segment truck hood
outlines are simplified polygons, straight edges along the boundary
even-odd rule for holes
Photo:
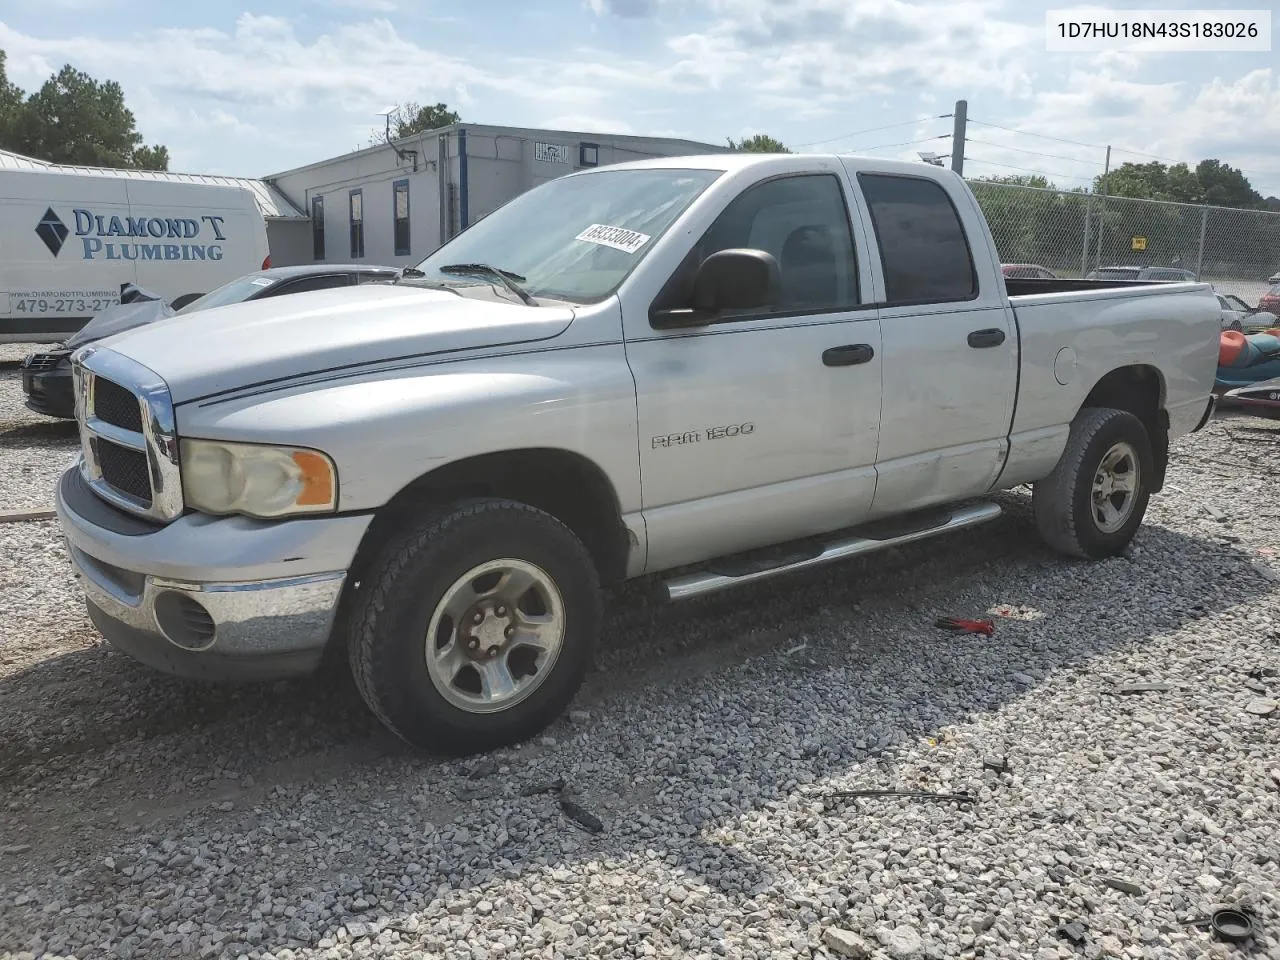
[[[400,359],[547,340],[561,334],[573,320],[573,310],[562,306],[533,307],[501,299],[485,299],[422,287],[371,284],[261,299],[171,317],[102,340],[99,345],[124,355],[157,372],[167,383],[176,404],[224,392],[340,368],[347,369]]]

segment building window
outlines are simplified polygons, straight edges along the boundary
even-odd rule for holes
[[[599,145],[595,143],[581,142],[579,150],[579,165],[583,167],[594,167],[598,165],[599,161]]]
[[[325,236],[324,205],[323,196],[317,196],[312,199],[311,207],[313,242],[313,259],[322,262],[325,258]]]
[[[394,223],[394,240],[395,256],[409,256],[411,251],[409,199],[409,179],[396,181],[393,185],[394,209],[393,215]]]
[[[364,254],[364,241],[362,199],[362,189],[352,189],[349,195],[350,247],[350,254],[352,258],[362,258]]]

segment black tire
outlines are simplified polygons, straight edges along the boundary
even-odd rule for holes
[[[348,642],[349,663],[360,694],[373,713],[390,729],[408,743],[433,753],[463,755],[515,744],[539,733],[564,712],[582,683],[603,623],[603,602],[597,571],[587,549],[565,525],[545,512],[515,501],[484,498],[448,505],[426,515],[388,543],[374,561],[352,603]],[[563,605],[565,627],[559,653],[544,679],[526,698],[499,712],[478,714],[451,704],[436,686],[427,668],[427,636],[434,612],[452,585],[478,565],[498,559],[513,559],[536,565],[554,584]]]
[[[1039,533],[1048,545],[1061,553],[1083,559],[1100,559],[1117,555],[1125,549],[1140,527],[1149,501],[1154,468],[1150,438],[1141,420],[1129,412],[1110,408],[1084,408],[1072,423],[1066,447],[1053,472],[1033,486],[1033,513]],[[1100,525],[1093,508],[1093,483],[1103,459],[1114,446],[1126,443],[1136,456],[1137,475],[1132,506],[1123,524],[1111,531]]]

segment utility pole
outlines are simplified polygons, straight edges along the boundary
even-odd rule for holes
[[[964,155],[964,148],[966,136],[967,116],[967,100],[958,100],[955,105],[954,112],[953,135],[952,149],[950,154],[952,170],[963,177]]]
[[[1111,148],[1109,144],[1106,149],[1106,155],[1102,180],[1102,187],[1101,210],[1099,217],[1097,241],[1097,258],[1095,264],[1096,268],[1101,266],[1101,248],[1105,224],[1106,202],[1108,194],[1108,186],[1109,168],[1111,153]]]

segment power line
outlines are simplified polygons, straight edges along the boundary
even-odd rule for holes
[[[966,142],[982,144],[1002,149],[1048,158],[1080,163],[1086,163],[1098,166],[1104,166],[1102,162],[1094,160],[1089,160],[1073,157],[1036,152],[1020,148],[972,138],[966,138]]]
[[[991,127],[1022,135],[1030,136],[1099,150],[1106,149],[1106,145],[1094,144],[1022,130],[970,118],[970,122],[985,126]],[[1184,163],[1185,161],[1118,147],[1112,147],[1113,151],[1147,157],[1171,163]]]
[[[820,145],[869,133],[904,126],[926,122],[931,120],[952,117],[950,113],[941,115],[924,117],[877,127],[863,129],[832,138],[807,143],[797,144],[798,147],[804,147]]]
[[[1045,171],[1013,165],[984,160],[979,158],[966,157],[966,162],[977,162],[1035,174],[1049,178],[1071,179],[1092,182],[1094,178]]]

